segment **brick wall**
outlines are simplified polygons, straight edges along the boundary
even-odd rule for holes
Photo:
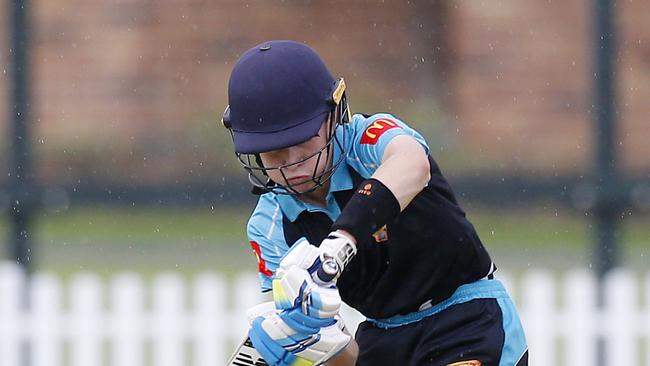
[[[454,99],[461,139],[480,157],[488,157],[510,167],[565,172],[585,172],[593,155],[591,102],[593,40],[592,3],[585,0],[534,2],[507,0],[496,2],[456,2],[453,10],[454,21],[453,44],[457,47],[453,72]],[[619,37],[617,84],[621,156],[627,169],[639,170],[650,167],[648,136],[648,115],[650,92],[650,31],[650,3],[639,1],[617,2]]]
[[[621,129],[619,133],[621,142],[621,156],[627,168],[639,171],[650,168],[650,104],[650,2],[639,0],[621,2],[617,10],[621,12],[618,23],[620,28],[619,35],[620,42],[619,46],[618,91]]]
[[[165,1],[111,0],[92,2],[77,0],[31,1],[35,26],[33,60],[35,141],[38,154],[38,174],[45,180],[72,181],[79,175],[100,180],[167,181],[184,176],[214,179],[235,166],[228,152],[228,137],[213,126],[226,104],[227,78],[233,63],[244,50],[266,39],[288,38],[307,42],[319,51],[334,73],[347,77],[353,109],[363,111],[390,111],[414,123],[436,144],[453,144],[455,149],[488,167],[518,168],[527,171],[584,169],[591,152],[587,92],[589,87],[590,43],[590,9],[587,0],[556,2],[520,2],[513,0],[494,2],[419,2],[313,1],[273,1],[263,2],[176,0]],[[619,76],[625,164],[636,169],[649,167],[647,136],[648,64],[649,60],[648,3],[633,1],[620,3],[621,44]],[[1,74],[0,113],[7,116],[5,89],[7,75]],[[0,62],[5,65],[6,53],[1,53]]]
[[[133,181],[153,181],[175,179],[180,175],[220,176],[223,165],[233,165],[232,158],[224,159],[222,154],[228,150],[227,137],[213,126],[225,106],[227,81],[233,62],[248,48],[266,39],[288,38],[304,41],[318,49],[334,73],[345,76],[356,99],[353,103],[364,110],[399,110],[410,105],[416,96],[433,94],[435,90],[435,74],[421,71],[433,63],[427,57],[427,45],[413,35],[425,28],[409,20],[428,5],[416,7],[396,3],[374,6],[377,15],[367,13],[367,3],[342,1],[305,5],[300,2],[252,2],[248,4],[233,0],[217,2],[182,0],[159,2],[129,0],[90,2],[78,0],[33,1],[35,31],[33,56],[36,146],[39,152],[38,166],[40,178],[72,181],[79,175],[104,181],[125,174]]]

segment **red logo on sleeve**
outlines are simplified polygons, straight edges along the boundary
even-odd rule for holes
[[[387,131],[391,129],[400,127],[397,123],[392,120],[384,118],[381,118],[376,120],[370,125],[366,128],[360,141],[361,144],[369,144],[373,145],[376,144],[380,136]]]
[[[256,257],[258,264],[258,271],[264,275],[270,277],[273,275],[271,271],[267,268],[266,269],[266,264],[264,260],[261,255],[261,250],[259,244],[253,241],[249,241],[250,244]]]

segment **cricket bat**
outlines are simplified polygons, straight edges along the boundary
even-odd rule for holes
[[[238,347],[235,353],[227,363],[228,366],[268,366],[268,365],[259,354],[253,346],[251,341],[249,337],[246,337],[241,343]]]

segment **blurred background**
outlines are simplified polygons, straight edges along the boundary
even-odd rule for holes
[[[126,270],[147,280],[166,270],[187,278],[211,270],[230,279],[256,270],[256,262],[245,235],[245,223],[256,202],[219,118],[227,103],[227,81],[234,62],[247,49],[268,39],[291,39],[307,43],[319,52],[334,75],[345,77],[353,113],[390,112],[424,134],[436,158],[499,268],[517,283],[529,271],[543,271],[555,279],[575,270],[586,270],[600,278],[611,268],[624,268],[639,289],[649,268],[650,219],[650,3],[643,1],[381,1],[214,1],[78,0],[5,1],[0,8],[0,172],[0,240],[4,261],[22,264],[34,273],[47,272],[64,282],[83,271],[107,281]],[[640,359],[650,360],[644,347],[639,348]]]

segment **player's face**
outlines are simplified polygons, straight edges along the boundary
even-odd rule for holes
[[[323,123],[317,135],[306,141],[300,144],[286,148],[268,152],[260,153],[260,157],[264,166],[268,168],[288,165],[282,169],[282,173],[279,169],[273,169],[267,170],[267,173],[273,181],[286,187],[290,186],[297,192],[305,192],[314,187],[313,177],[321,175],[330,163],[326,158],[327,153],[318,154],[318,152],[323,150],[327,143],[328,139],[328,129],[329,123],[328,119]]]

